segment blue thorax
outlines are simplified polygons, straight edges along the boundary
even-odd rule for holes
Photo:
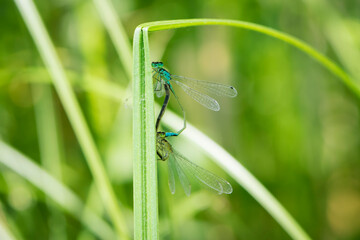
[[[159,73],[167,80],[171,80],[171,75],[166,69],[162,68],[159,70]]]

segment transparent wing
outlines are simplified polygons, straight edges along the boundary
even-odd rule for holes
[[[174,173],[175,169],[174,162],[171,157],[167,162],[168,162],[168,175],[169,187],[172,194],[175,194],[175,178]]]
[[[160,90],[155,91],[157,97],[159,98],[165,95],[165,91],[163,85],[160,89]]]
[[[182,186],[186,195],[189,196],[191,193],[191,185],[187,177],[182,168],[179,164],[174,155],[173,153],[172,155],[169,159],[169,161],[173,161],[172,164],[176,168],[179,179]]]
[[[154,91],[156,94],[156,95],[158,98],[164,96],[165,92],[163,85],[162,79],[161,79],[159,74],[158,73],[154,73],[156,74],[153,74],[153,79],[155,79],[154,87]]]
[[[220,106],[216,100],[211,97],[196,90],[191,88],[183,83],[178,81],[174,80],[176,84],[180,86],[187,94],[202,105],[207,108],[214,111],[218,111],[220,110]]]
[[[231,184],[225,180],[208,171],[193,163],[188,160],[180,154],[174,150],[173,155],[175,155],[177,165],[189,176],[190,176],[211,189],[215,190],[219,194],[231,194],[233,190]]]
[[[183,76],[171,75],[172,80],[174,80],[178,85],[178,82],[180,82],[195,90],[212,95],[228,97],[233,97],[237,96],[237,90],[232,86],[227,85],[218,83],[203,81],[195,79],[184,77]]]

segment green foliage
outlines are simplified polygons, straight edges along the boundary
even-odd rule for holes
[[[360,97],[360,91],[358,87],[347,75],[344,71],[329,59],[303,42],[293,37],[275,30],[256,24],[232,20],[212,19],[193,19],[189,20],[182,20],[166,21],[146,23],[140,25],[135,33],[134,50],[135,59],[134,66],[135,70],[134,79],[134,89],[142,89],[143,95],[138,93],[139,90],[135,90],[134,99],[135,106],[140,106],[140,109],[135,112],[145,113],[149,112],[151,117],[153,97],[146,98],[145,89],[152,95],[152,90],[149,66],[150,66],[148,42],[147,32],[182,28],[196,26],[219,25],[243,28],[263,33],[284,41],[298,48],[302,51],[308,54],[337,76],[356,94]],[[310,239],[307,235],[279,202],[262,185],[258,180],[223,149],[215,143],[210,140],[203,134],[194,131],[187,136],[195,142],[198,141],[204,150],[211,153],[212,157],[216,157],[220,166],[237,180],[239,184],[247,190],[279,223],[294,239]],[[137,114],[133,116],[135,121],[134,130],[138,129],[143,131],[142,137],[134,137],[135,153],[141,153],[143,148],[150,153],[155,153],[155,148],[149,148],[150,144],[138,144],[142,142],[146,143],[155,137],[153,135],[153,122],[147,125],[138,119],[145,121],[148,117],[144,115]],[[154,165],[147,167],[145,154],[135,156],[135,160],[142,157],[141,165],[145,169],[139,168],[135,169],[135,176],[144,174],[141,179],[143,183],[138,185],[135,181],[135,189],[140,188],[142,193],[149,193],[149,189],[140,186],[151,186],[152,192],[156,192],[156,179],[149,178],[149,183],[145,180],[147,176],[146,169],[156,173]],[[135,216],[135,227],[141,220],[143,227],[147,221],[146,214]],[[148,206],[147,198],[143,198],[142,202],[135,202],[135,206]],[[148,208],[156,210],[155,200]],[[146,137],[147,128],[151,131],[147,134],[152,136],[149,140]],[[150,101],[151,107],[146,106],[146,101]],[[154,157],[150,154],[150,163]],[[145,87],[148,82],[148,89]],[[177,118],[172,121],[178,121]],[[145,234],[142,238],[146,238]]]
[[[135,30],[134,39],[134,70],[133,93],[133,123],[134,163],[134,231],[135,239],[158,239],[158,210],[157,171],[155,141],[155,133],[154,128],[155,124],[154,117],[154,103],[152,78],[150,64],[149,54],[148,35],[147,31],[140,27]]]
[[[113,221],[115,227],[119,235],[123,238],[127,238],[127,231],[124,220],[115,197],[114,193],[106,173],[99,154],[96,147],[81,111],[72,89],[67,78],[55,51],[54,47],[47,33],[36,9],[31,1],[26,1],[18,0],[16,2],[19,9],[31,34],[43,60],[52,78],[56,90],[69,119],[92,173],[99,192],[102,197],[104,205]]]
[[[27,180],[42,191],[68,213],[71,214],[86,226],[91,231],[100,238],[105,239],[112,239],[116,237],[115,234],[107,223],[91,210],[84,206],[81,200],[69,189],[45,171],[38,166],[30,159],[23,155],[4,143],[0,141],[0,149],[2,153],[0,157],[0,162],[7,167]],[[86,216],[84,219],[83,215]]]
[[[0,14],[2,37],[0,41],[0,165],[1,169],[0,180],[0,236],[19,239],[111,239],[115,235],[126,238],[134,232],[135,238],[168,239],[264,239],[286,239],[289,235],[298,239],[315,238],[358,239],[360,226],[358,215],[359,190],[356,184],[359,180],[359,125],[358,88],[359,72],[357,66],[360,54],[359,16],[355,10],[360,3],[347,1],[341,3],[320,1],[284,2],[229,1],[225,4],[219,0],[209,2],[167,1],[125,1],[115,2],[98,0],[74,2],[36,2],[47,31],[30,0],[3,3],[4,14]],[[188,128],[171,144],[189,159],[231,181],[235,191],[229,196],[220,196],[196,188],[189,198],[179,191],[174,197],[168,190],[166,164],[155,160],[154,106],[150,62],[163,60],[171,73],[212,81],[232,81],[239,93],[237,99],[221,102],[222,110],[218,113],[211,113],[184,96],[180,96],[187,114]],[[165,114],[163,127],[177,129],[183,122],[174,112],[178,112],[177,106],[170,101],[170,109]],[[134,36],[134,60],[131,56],[130,37],[137,25],[153,20],[158,21],[140,25]],[[217,17],[245,20],[191,19],[197,17]],[[164,19],[186,19],[190,20],[160,21]],[[130,89],[133,72],[133,97]]]

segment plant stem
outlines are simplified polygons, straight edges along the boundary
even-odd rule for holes
[[[127,37],[125,30],[118,17],[115,11],[115,8],[110,0],[93,0],[97,10],[109,34],[117,52],[121,61],[124,66],[124,69],[126,73],[128,78],[131,79],[132,63],[132,57],[130,44]]]
[[[77,138],[82,149],[93,177],[108,213],[113,222],[118,235],[124,239],[128,239],[127,228],[111,185],[94,142],[74,93],[66,76],[64,70],[56,53],[53,45],[35,6],[31,0],[14,0],[32,36],[42,58],[52,78],[54,85]]]
[[[134,164],[134,227],[135,239],[158,239],[158,210],[157,169],[155,137],[154,99],[152,79],[149,56],[148,33],[147,29],[137,28],[134,35],[134,69],[133,92],[133,122]]]
[[[360,88],[352,78],[343,70],[336,64],[331,60],[324,55],[313,48],[301,40],[298,39],[287,34],[274,29],[253,23],[241,21],[221,19],[191,19],[187,20],[180,20],[162,21],[145,23],[139,26],[149,28],[149,32],[156,31],[188,27],[195,26],[216,25],[231,26],[256,31],[283,41],[293,46],[306,53],[311,57],[317,61],[335,75],[340,78],[347,87],[360,98]]]
[[[50,198],[63,209],[71,215],[75,217],[95,235],[102,239],[114,239],[116,236],[114,232],[106,221],[105,221],[94,212],[86,207],[78,196],[77,196],[66,186],[36,164],[33,160],[22,154],[4,142],[0,141],[0,163],[10,169],[17,174],[28,181],[44,193],[48,197]]]

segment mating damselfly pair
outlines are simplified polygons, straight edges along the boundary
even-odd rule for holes
[[[152,62],[154,85],[154,91],[159,98],[165,94],[164,101],[156,122],[157,140],[157,154],[162,161],[167,161],[168,165],[169,186],[172,193],[175,194],[175,175],[177,175],[184,190],[186,195],[190,195],[191,189],[191,185],[189,179],[193,179],[198,182],[220,194],[230,194],[232,191],[232,187],[227,181],[204,169],[189,161],[174,149],[167,140],[166,137],[177,136],[186,128],[185,112],[172,86],[171,82],[175,83],[183,89],[186,93],[203,106],[211,110],[216,111],[220,111],[220,104],[211,96],[217,96],[234,97],[238,94],[234,87],[222,84],[197,80],[171,74],[164,66],[162,62]],[[176,132],[158,132],[160,123],[169,102],[171,92],[175,98],[183,113],[183,119],[184,123],[183,128]]]

